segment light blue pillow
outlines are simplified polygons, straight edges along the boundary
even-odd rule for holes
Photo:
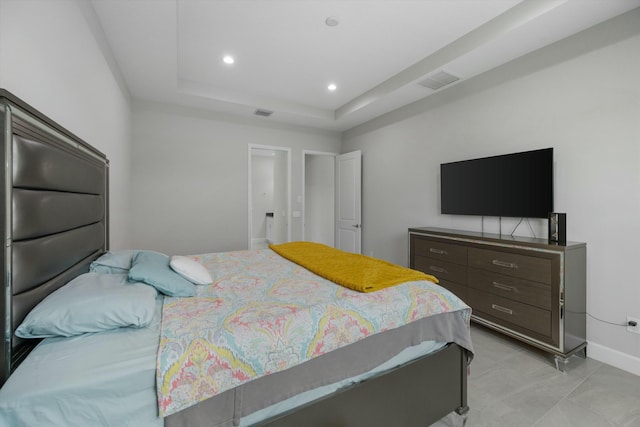
[[[20,338],[42,338],[60,336],[65,337],[126,327],[141,327],[148,326],[153,318],[157,293],[155,289],[141,283],[130,283],[126,274],[100,274],[91,272],[80,275],[48,296],[35,307],[26,317],[15,333]]]
[[[93,272],[107,274],[128,274],[132,264],[132,260],[137,253],[144,252],[160,253],[159,252],[140,250],[130,250],[119,250],[107,252],[94,261],[90,265],[90,271]]]
[[[120,250],[116,251],[110,251],[104,254],[90,264],[90,271],[92,272],[108,274],[128,274],[128,272],[131,267],[131,263],[133,256],[139,251],[133,250]]]
[[[129,280],[143,282],[156,288],[160,293],[170,296],[185,297],[194,296],[196,293],[195,285],[184,278],[170,268],[169,264],[170,258],[163,254],[145,251],[137,253],[133,258],[131,268],[129,271]]]

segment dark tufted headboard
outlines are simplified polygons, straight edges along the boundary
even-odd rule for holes
[[[46,296],[80,274],[87,271],[90,262],[108,249],[108,161],[105,155],[84,142],[7,91],[0,89],[0,128],[3,147],[0,154],[4,171],[0,179],[2,207],[0,220],[3,232],[2,258],[3,288],[0,294],[0,318],[2,322],[2,340],[0,344],[0,386],[37,343],[36,340],[22,340],[14,336],[14,332],[29,311]]]

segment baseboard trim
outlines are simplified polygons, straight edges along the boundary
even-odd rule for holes
[[[588,357],[634,374],[640,376],[640,358],[594,343],[590,342],[588,343],[587,350]]]

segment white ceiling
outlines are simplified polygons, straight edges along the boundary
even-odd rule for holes
[[[287,0],[91,0],[98,20],[128,89],[135,99],[174,104],[251,117],[256,109],[272,110],[273,114],[265,120],[343,131],[434,93],[418,83],[441,70],[454,75],[463,81],[603,21],[640,6],[639,0]],[[232,54],[237,61],[231,66],[222,63],[222,56]],[[327,17],[337,17],[339,25],[331,27],[324,24]],[[331,81],[339,87],[334,93],[326,89]]]

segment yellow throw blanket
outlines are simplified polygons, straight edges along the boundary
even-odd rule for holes
[[[275,245],[269,245],[270,249],[287,259],[330,281],[356,291],[365,292],[371,292],[410,281],[428,280],[438,284],[438,279],[433,276],[414,270],[396,265],[382,260],[358,254],[345,252],[322,244],[307,242],[292,242]]]

